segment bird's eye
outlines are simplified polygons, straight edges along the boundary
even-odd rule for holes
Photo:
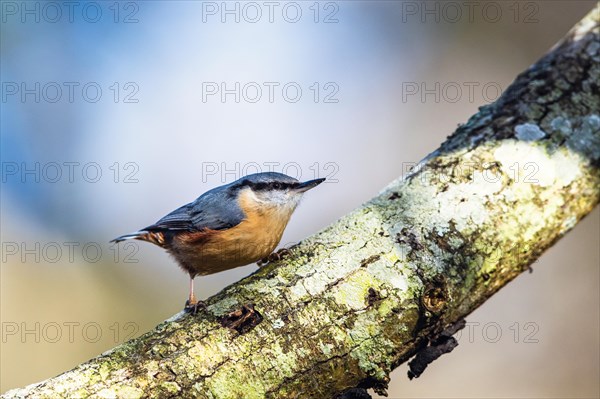
[[[282,189],[282,185],[280,183],[276,182],[274,183],[273,184],[273,188],[276,190],[278,190]]]

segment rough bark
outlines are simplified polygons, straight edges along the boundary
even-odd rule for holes
[[[597,205],[600,197],[600,44],[597,10],[585,18],[553,50],[519,76],[496,103],[482,108],[435,152],[429,155],[409,177],[392,182],[381,194],[321,232],[300,242],[283,260],[268,265],[209,299],[207,309],[195,315],[178,314],[148,333],[52,379],[6,393],[3,397],[145,397],[255,398],[270,397],[326,398],[354,387],[372,387],[383,393],[391,370],[412,357],[525,269]]]

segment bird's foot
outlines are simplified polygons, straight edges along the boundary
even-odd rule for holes
[[[282,248],[277,251],[272,253],[266,257],[258,261],[257,264],[260,268],[270,263],[278,261],[291,254],[293,250],[286,248]]]
[[[190,303],[190,300],[187,300],[184,307],[184,312],[193,314],[194,315],[199,311],[205,309],[207,305],[206,304],[205,302],[201,301],[197,301],[193,303]]]

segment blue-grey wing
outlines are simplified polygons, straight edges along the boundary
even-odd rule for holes
[[[207,192],[194,201],[175,210],[162,218],[154,224],[142,230],[149,231],[173,230],[196,231],[200,231],[204,229],[221,230],[227,229],[235,226],[241,222],[245,216],[236,199],[225,186],[216,188]]]

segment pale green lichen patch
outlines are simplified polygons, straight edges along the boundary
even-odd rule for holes
[[[596,114],[592,114],[579,119],[572,133],[569,137],[566,143],[568,148],[580,153],[594,161],[600,160],[600,116]]]
[[[283,340],[275,340],[267,349],[260,352],[261,360],[261,364],[264,363],[266,368],[275,366],[281,376],[291,376],[298,367],[297,362],[300,362],[302,358],[307,356],[308,352],[300,345],[293,342],[281,342]]]
[[[305,288],[302,280],[300,280],[293,286],[288,290],[288,301],[292,303],[296,302],[297,301],[301,301],[309,297],[307,289]]]
[[[384,258],[380,258],[380,260],[372,263],[367,266],[367,272],[375,278],[380,284],[384,282],[388,285],[401,292],[407,291],[408,286],[408,282],[405,275],[399,270],[399,265],[395,265],[394,262],[389,262]]]
[[[238,306],[239,302],[237,297],[232,295],[233,296],[227,296],[216,302],[208,306],[207,309],[209,311],[215,316],[219,317],[229,313],[237,306]]]
[[[343,283],[336,285],[333,292],[331,293],[337,304],[345,306],[353,310],[358,310],[366,307],[365,298],[367,297],[369,288],[378,287],[381,283],[375,280],[372,275],[363,269],[359,269],[348,277]]]
[[[109,363],[104,363],[102,364],[101,364],[99,372],[100,378],[102,380],[106,380],[111,370],[110,365]]]
[[[465,240],[460,237],[456,236],[450,236],[448,240],[448,243],[453,250],[457,250],[458,249],[465,244]]]
[[[271,295],[276,297],[278,296],[280,283],[278,280],[270,278],[263,278],[263,279],[248,283],[245,287],[244,291],[252,293],[254,295],[258,294],[262,294]]]
[[[194,364],[200,365],[195,372],[201,375],[210,375],[215,366],[223,362],[228,349],[226,343],[230,335],[230,334],[223,329],[222,331],[215,332],[216,337],[208,341],[197,341],[192,344],[191,348],[187,352]],[[178,368],[190,368],[183,364],[177,364]]]
[[[577,217],[573,216],[572,216],[563,221],[563,222],[561,226],[561,233],[563,233],[573,228],[577,222]]]
[[[581,157],[562,148],[551,154],[542,146],[531,143],[527,143],[511,140],[503,140],[493,152],[494,156],[500,163],[501,170],[520,188],[529,190],[535,185],[547,187],[557,183],[561,187],[566,186],[581,175],[580,167],[583,161]],[[517,198],[522,198],[520,193]]]
[[[558,116],[551,121],[550,124],[551,129],[555,132],[559,132],[561,135],[566,136],[572,134],[572,125],[569,119],[566,118],[562,116]]]
[[[386,298],[381,301],[376,309],[379,317],[383,319],[387,317],[392,313],[394,309],[398,310],[398,302],[396,296],[391,298]],[[397,326],[401,329],[406,327],[401,324]],[[383,291],[382,294],[386,294]]]
[[[515,135],[519,140],[528,141],[533,141],[538,140],[546,136],[546,134],[538,125],[530,123],[526,123],[524,124],[520,124],[515,127]]]
[[[296,268],[294,272],[297,276],[304,277],[314,274],[315,270],[313,262],[309,262],[304,264],[303,264]]]
[[[285,323],[280,317],[272,322],[272,327],[275,329],[279,329],[285,326]]]
[[[453,182],[445,191],[439,192],[438,185],[418,184],[411,184],[403,188],[404,197],[400,200],[403,211],[402,216],[406,218],[404,223],[399,223],[393,228],[392,233],[397,235],[407,225],[412,226],[415,231],[431,231],[436,235],[443,238],[450,230],[451,224],[459,231],[464,231],[468,228],[474,228],[485,223],[489,218],[489,213],[486,204],[489,197],[502,188],[502,183],[499,179],[487,180],[481,172],[472,169],[471,178],[466,177],[459,182]],[[401,252],[409,251],[411,248],[405,248]],[[422,229],[416,226],[423,226]]]
[[[288,292],[288,300],[292,302],[303,300],[320,295],[323,292],[341,276],[345,276],[352,273],[361,266],[361,260],[372,255],[374,248],[382,244],[376,240],[364,241],[359,238],[369,234],[371,229],[381,229],[381,220],[376,212],[365,211],[361,213],[360,225],[356,225],[340,230],[341,239],[345,239],[347,243],[342,250],[337,251],[333,249],[326,258],[315,260],[311,269],[306,268],[306,272],[312,269],[312,273],[302,273],[303,279],[298,281]],[[392,252],[392,247],[387,238],[388,244],[383,246],[387,252]]]
[[[164,382],[160,383],[160,386],[161,390],[165,391],[168,395],[174,395],[180,392],[181,391],[181,387],[175,382],[169,381]]]
[[[324,343],[320,341],[319,343],[319,347],[321,351],[324,355],[329,356],[332,352],[333,345],[329,343]]]
[[[489,219],[489,213],[485,203],[486,202],[485,193],[475,194],[477,190],[483,191],[490,186],[500,185],[500,183],[492,184],[481,184],[474,180],[471,182],[466,182],[461,184],[457,184],[456,187],[439,194],[437,199],[439,212],[436,219],[445,221],[445,226],[441,229],[436,228],[438,235],[443,236],[448,230],[449,222],[452,221],[458,231],[465,231],[471,224],[481,225]]]
[[[364,374],[379,381],[385,381],[390,370],[388,362],[390,353],[394,351],[395,346],[393,342],[385,338],[381,323],[374,319],[363,318],[350,332],[356,342],[360,344],[350,352],[350,356],[358,361],[358,366]],[[366,336],[364,331],[369,331]]]
[[[326,277],[328,275],[322,272],[320,273],[316,273],[310,276],[305,278],[302,283],[307,292],[310,297],[316,296],[325,290],[328,284],[332,282],[331,279]]]
[[[157,360],[151,360],[147,362],[142,366],[146,371],[146,375],[148,378],[152,378],[157,374],[158,374],[160,370],[159,363]]]
[[[218,369],[207,382],[207,387],[214,397],[222,399],[239,399],[243,398],[252,399],[259,399],[265,397],[266,390],[262,383],[262,380],[256,371],[256,368],[250,368],[244,363],[237,363],[235,364],[228,364]]]
[[[106,399],[117,399],[121,398],[136,399],[140,398],[144,396],[144,392],[140,389],[131,386],[115,384],[114,386],[102,390],[96,394],[99,398]]]
[[[323,325],[327,325],[332,323],[332,321],[329,317],[329,313],[325,311],[335,309],[334,306],[338,306],[333,301],[326,298],[319,298],[311,301],[299,311],[293,314],[294,324],[300,326],[306,335],[312,335],[316,333],[321,329]]]

